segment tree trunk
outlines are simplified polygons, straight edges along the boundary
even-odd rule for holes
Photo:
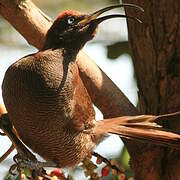
[[[127,15],[139,17],[143,21],[143,25],[131,20],[128,21],[129,40],[132,52],[132,54],[139,93],[138,91],[139,98],[140,110],[142,114],[162,114],[172,112],[174,112],[180,108],[180,1],[168,0],[146,0],[142,1],[134,0],[124,0],[124,3],[134,3],[144,8],[145,12],[143,13],[134,12],[134,10],[126,9]],[[134,166],[136,179],[145,179],[154,180],[165,179],[180,180],[180,152],[171,149],[154,146],[145,146],[143,147],[139,145],[135,155],[136,161],[135,159],[136,164],[131,164]],[[172,128],[178,131],[180,130],[180,121],[169,122],[163,126]]]

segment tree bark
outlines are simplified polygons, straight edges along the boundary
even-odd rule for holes
[[[135,70],[139,92],[138,91],[141,114],[160,114],[172,112],[180,109],[180,22],[180,1],[168,0],[146,0],[142,1],[134,0],[123,0],[127,3],[133,3],[143,7],[145,11],[144,14],[135,12],[126,8],[127,15],[138,16],[143,21],[143,25],[129,20],[128,23],[129,38]],[[145,147],[141,147],[140,154],[136,153],[135,157],[136,167],[135,175],[136,179],[147,179],[151,180],[162,179],[180,180],[180,152],[171,149],[154,146]],[[166,123],[164,126],[172,128],[178,131],[180,130],[180,121]],[[144,168],[143,172],[141,168]]]

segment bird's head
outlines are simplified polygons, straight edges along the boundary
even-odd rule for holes
[[[72,11],[68,10],[63,12],[59,14],[54,22],[48,31],[45,44],[44,49],[51,48],[68,48],[72,49],[77,48],[77,50],[81,49],[87,41],[91,40],[95,35],[96,30],[98,25],[102,22],[108,19],[113,18],[118,18],[120,17],[125,18],[129,18],[134,19],[140,22],[141,22],[138,18],[134,17],[132,17],[120,14],[116,14],[108,15],[100,17],[99,16],[105,12],[115,8],[121,7],[125,7],[125,6],[138,9],[139,10],[143,11],[144,10],[140,7],[136,5],[130,4],[120,4],[118,5],[110,6],[99,10],[91,14],[84,14],[77,11]]]

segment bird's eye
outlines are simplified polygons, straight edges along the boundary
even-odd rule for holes
[[[68,24],[72,24],[75,20],[75,18],[73,17],[71,17],[67,19]]]

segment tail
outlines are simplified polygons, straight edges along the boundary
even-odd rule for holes
[[[110,133],[119,135],[121,137],[128,139],[143,141],[148,141],[153,143],[159,145],[169,146],[173,148],[180,149],[180,134],[178,134],[171,132],[165,131],[160,125],[156,124],[156,122],[154,121],[163,120],[176,119],[180,119],[180,115],[180,111],[178,112],[164,115],[154,116],[150,115],[130,116],[124,116],[116,118],[102,120],[97,122],[95,127],[94,128],[94,134],[95,140],[97,140],[101,138],[106,134]]]

